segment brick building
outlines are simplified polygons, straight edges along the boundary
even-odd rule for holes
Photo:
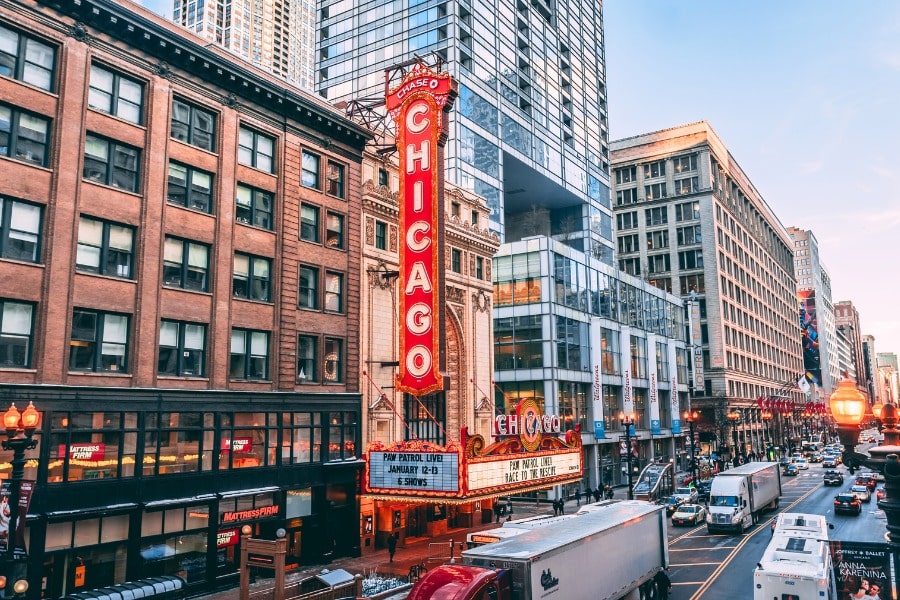
[[[0,394],[23,408],[31,400],[43,414],[37,449],[30,451],[25,477],[37,481],[27,520],[29,596],[47,598],[158,574],[179,574],[198,590],[236,584],[240,527],[250,525],[256,535],[272,538],[278,528],[287,531],[289,563],[318,562],[324,556],[359,553],[356,498],[360,411],[359,352],[361,239],[360,161],[369,133],[325,104],[218,50],[128,1],[0,1],[0,311]],[[11,453],[0,453],[0,477],[9,478]]]

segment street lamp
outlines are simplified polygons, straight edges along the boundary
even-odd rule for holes
[[[761,417],[764,423],[765,429],[765,433],[766,441],[765,445],[766,453],[766,458],[770,460],[774,459],[770,453],[771,443],[771,437],[769,429],[769,424],[773,416],[771,412],[767,408],[761,412]]]
[[[725,417],[731,422],[732,426],[733,447],[732,460],[737,458],[738,441],[737,426],[741,419],[740,413],[736,410],[731,410]]]
[[[24,478],[24,474],[26,461],[25,452],[36,447],[38,440],[33,437],[40,421],[40,414],[35,408],[31,401],[28,406],[21,414],[13,402],[2,418],[7,437],[0,444],[4,450],[13,452],[12,469],[10,480],[8,503],[10,515],[8,525],[6,550],[3,556],[3,560],[6,564],[5,573],[7,582],[14,580],[16,575],[13,571],[13,567],[18,558],[16,552],[17,529],[20,509],[21,484]],[[20,580],[14,585],[21,587]],[[23,593],[16,588],[16,593]],[[22,518],[26,517],[23,511]]]
[[[696,486],[697,478],[697,467],[695,457],[695,449],[694,424],[699,417],[699,413],[696,411],[690,411],[686,410],[683,414],[683,419],[689,424],[690,446],[691,468],[692,483]]]
[[[631,428],[635,422],[635,415],[632,413],[627,415],[623,413],[620,413],[620,420],[625,428],[626,458],[628,473],[628,491],[627,498],[632,501],[633,497],[633,481],[632,462],[631,439]]]

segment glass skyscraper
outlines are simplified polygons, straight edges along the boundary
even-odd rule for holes
[[[506,242],[544,234],[611,264],[613,252],[609,182],[609,158],[602,14],[602,2],[579,0],[559,4],[537,0],[509,2],[490,0],[403,0],[362,2],[349,0],[323,0],[318,6],[316,90],[329,102],[384,97],[385,70],[410,59],[435,53],[445,60],[445,68],[459,83],[459,97],[452,113],[446,155],[448,180],[485,197],[491,210],[490,225]]]

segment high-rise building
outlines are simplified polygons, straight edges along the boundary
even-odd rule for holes
[[[608,182],[609,163],[602,3],[583,0],[561,3],[539,1],[512,3],[488,0],[359,3],[348,0],[322,0],[318,8],[316,90],[330,102],[371,100],[373,107],[385,96],[385,70],[412,59],[414,55],[440,57],[444,67],[459,83],[459,98],[450,117],[449,140],[446,147],[446,180],[485,198],[490,209],[490,226],[506,243],[534,235],[547,235],[612,264],[611,217]]]
[[[208,41],[223,47],[257,66],[298,86],[308,89],[313,87],[314,56],[313,45],[315,14],[315,2],[310,0],[202,0],[173,0],[172,20]]]
[[[837,330],[842,331],[848,343],[851,361],[853,366],[857,388],[862,391],[867,391],[867,385],[864,379],[865,373],[862,344],[862,333],[858,311],[851,301],[840,301],[834,303],[835,325]]]
[[[875,338],[871,335],[867,334],[862,336],[863,355],[865,366],[865,374],[867,385],[867,391],[870,397],[870,401],[874,403],[879,400],[878,387],[876,384],[877,372],[875,345]]]
[[[841,373],[836,360],[834,309],[832,297],[830,276],[820,256],[818,242],[812,231],[789,226],[787,230],[793,242],[795,275],[797,280],[797,295],[806,321],[802,322],[804,345],[804,368],[815,398],[828,399],[840,380]]]
[[[894,371],[898,371],[898,359],[896,353],[888,352],[878,352],[876,355],[876,359],[877,367],[886,366],[891,367]]]
[[[738,437],[739,452],[760,452],[765,431],[759,399],[774,398],[793,400],[796,407],[806,400],[796,385],[803,370],[800,329],[797,316],[793,245],[788,233],[710,125],[703,121],[612,142],[618,268],[647,279],[654,285],[696,303],[696,314],[690,316],[694,326],[693,407],[702,410],[701,430],[714,432],[721,445],[729,445],[730,437]],[[736,435],[730,436],[729,412],[738,422]],[[779,431],[780,442],[794,435],[791,431]]]

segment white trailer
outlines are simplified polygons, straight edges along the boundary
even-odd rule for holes
[[[773,462],[752,462],[719,474],[713,480],[710,492],[709,510],[707,516],[708,533],[727,532],[736,532],[742,534],[745,529],[758,522],[760,515],[765,509],[777,509],[782,491],[781,484],[781,476],[778,464]]]
[[[645,584],[651,586],[654,575],[668,564],[668,549],[666,533],[666,519],[663,507],[643,501],[619,501],[543,528],[531,530],[509,539],[466,550],[462,554],[462,564],[466,566],[506,570],[511,574],[511,600],[536,600],[548,597],[574,599],[584,598],[612,600],[627,597],[637,597],[639,587]]]
[[[774,598],[820,598],[826,600],[835,600],[837,596],[836,587],[827,531],[828,526],[823,515],[788,513],[781,515],[770,542],[753,573],[754,591],[754,600],[770,600]]]

